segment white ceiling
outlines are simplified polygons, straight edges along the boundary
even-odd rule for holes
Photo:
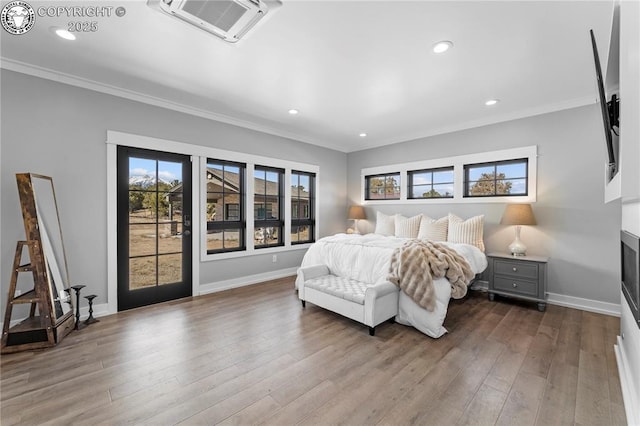
[[[36,17],[34,29],[17,37],[1,30],[2,67],[69,82],[72,75],[76,84],[159,104],[171,104],[173,108],[347,152],[522,117],[595,102],[597,96],[589,32],[592,27],[598,39],[601,57],[606,58],[613,8],[611,1],[493,1],[322,1],[282,0],[284,4],[240,42],[233,45],[149,7],[145,0],[115,2],[29,1],[35,10],[40,6],[80,5],[125,6],[126,15],[101,18]],[[73,20],[96,20],[98,31],[78,34],[77,41],[60,40],[49,28],[53,26],[65,27]],[[439,40],[451,40],[455,47],[445,54],[434,54],[430,47]],[[490,108],[483,103],[493,97],[502,101]],[[292,117],[286,111],[295,107],[301,113]]]

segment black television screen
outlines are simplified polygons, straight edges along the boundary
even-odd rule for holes
[[[614,130],[614,126],[618,126],[618,99],[616,95],[613,95],[611,101],[607,103],[604,84],[596,42],[593,30],[590,31],[596,74],[598,90],[599,100],[602,115],[608,159],[608,180],[614,177],[618,170],[618,164],[616,156],[616,150],[614,144],[614,135],[617,136]]]

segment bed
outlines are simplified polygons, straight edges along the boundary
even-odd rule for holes
[[[408,238],[388,236],[373,233],[364,235],[340,234],[320,239],[309,248],[302,261],[302,267],[318,265],[326,265],[332,274],[371,284],[377,284],[388,281],[391,257],[395,249],[401,247],[407,242]],[[402,291],[399,295],[397,322],[404,325],[411,326],[431,337],[438,338],[447,332],[443,325],[452,291],[449,281],[445,278],[433,279],[436,297],[435,308],[432,312],[421,307]],[[481,249],[471,244],[448,242],[441,242],[465,258],[474,274],[480,274],[487,266],[487,258]]]

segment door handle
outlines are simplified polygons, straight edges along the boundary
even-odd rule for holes
[[[186,227],[190,227],[191,225],[190,216],[185,214],[183,224]]]

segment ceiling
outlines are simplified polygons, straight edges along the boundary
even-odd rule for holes
[[[70,18],[65,15],[37,17],[34,27],[25,35],[11,35],[2,30],[1,47],[2,67],[67,82],[294,139],[347,152],[583,105],[595,102],[597,96],[591,47],[588,30],[594,28],[602,58],[607,56],[613,9],[612,2],[586,1],[330,1],[282,0],[284,4],[239,42],[231,44],[149,7],[145,0],[112,2],[30,1],[32,8],[75,5],[125,6],[126,13],[123,17]],[[66,27],[70,21],[97,21],[97,32],[78,33],[76,41],[67,41],[55,36],[50,27]],[[440,40],[451,40],[455,46],[444,54],[435,54],[430,48]],[[484,103],[495,97],[501,102],[489,108]],[[293,107],[301,112],[295,116],[287,113]]]

